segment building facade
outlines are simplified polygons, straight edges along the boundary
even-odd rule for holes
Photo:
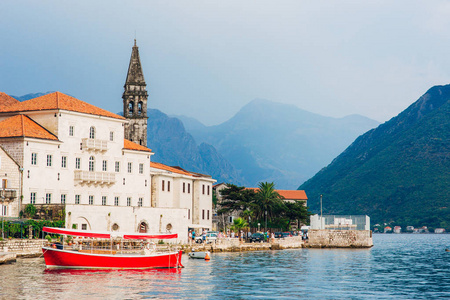
[[[179,234],[179,241],[187,241],[189,228],[211,229],[212,211],[212,185],[215,181],[211,176],[190,172],[177,167],[151,162],[152,150],[146,147],[147,135],[147,93],[136,43],[133,48],[123,97],[125,118],[70,96],[57,92],[21,102],[1,93],[0,100],[9,99],[0,106],[0,173],[1,179],[8,177],[1,195],[6,195],[6,188],[11,187],[16,193],[8,193],[8,200],[0,200],[1,207],[10,217],[17,217],[27,204],[36,205],[39,218],[65,219],[66,228],[89,230],[135,232],[171,232]]]

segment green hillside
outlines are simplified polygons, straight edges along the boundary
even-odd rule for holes
[[[323,194],[323,212],[329,214],[368,214],[371,218],[371,223],[393,223],[397,225],[427,226],[432,228],[443,227],[450,231],[450,85],[433,87],[417,101],[396,117],[361,136],[328,166],[298,188],[306,190],[309,199],[308,206],[317,213],[319,207],[319,195]]]

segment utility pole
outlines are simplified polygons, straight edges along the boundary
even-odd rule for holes
[[[322,226],[323,219],[322,218],[322,193],[320,196],[320,208],[321,214],[320,219],[321,225],[321,229],[323,229]]]

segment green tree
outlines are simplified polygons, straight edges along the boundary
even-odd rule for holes
[[[293,202],[284,202],[286,209],[284,212],[284,215],[288,221],[288,225],[289,224],[293,221],[298,221],[301,223],[306,224],[309,220],[309,216],[311,215],[308,211],[307,207],[302,204],[304,203],[297,201]]]
[[[32,218],[35,216],[36,212],[36,207],[32,204],[28,204],[25,208],[24,210],[25,214],[27,217]]]
[[[269,220],[276,216],[281,212],[285,210],[284,204],[282,200],[284,199],[279,193],[275,191],[275,184],[272,182],[260,182],[259,187],[257,191],[256,199],[255,212],[257,219],[264,220],[267,214],[268,221]]]
[[[237,218],[233,220],[233,224],[231,227],[238,235],[239,236],[239,240],[241,240],[241,238],[240,231],[248,227],[249,225],[246,221],[245,219],[241,218]]]
[[[219,214],[224,214],[231,213],[235,211],[241,211],[249,209],[251,210],[254,206],[255,193],[253,190],[245,189],[245,187],[240,187],[233,184],[227,184],[227,188],[220,191],[222,197],[222,201],[220,204],[220,208],[218,211]]]

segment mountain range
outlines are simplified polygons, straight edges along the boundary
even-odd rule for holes
[[[170,117],[158,110],[154,109],[149,109],[147,113],[148,117],[147,131],[147,143],[154,153],[151,160],[173,166],[179,166],[189,171],[211,175],[215,179],[222,182],[243,182],[244,180],[232,165],[212,146],[206,143],[202,143],[198,144],[190,134],[186,132],[182,122],[176,118]]]
[[[245,181],[240,183],[253,187],[262,181],[275,182],[277,189],[295,189],[299,183],[306,181],[341,152],[358,136],[368,130],[377,126],[378,122],[359,115],[353,115],[342,118],[326,117],[303,110],[293,105],[282,104],[262,99],[255,99],[243,107],[237,114],[227,121],[221,124],[213,126],[206,126],[194,119],[181,116],[177,116],[183,123],[187,131],[200,143],[206,143],[215,147],[239,172]]]
[[[319,212],[319,196],[323,194],[323,211],[327,214],[359,214],[370,215],[372,223],[419,226],[440,227],[450,229],[450,85],[432,87],[419,99],[396,117],[359,137],[329,165],[298,188],[305,190],[309,198],[308,205],[315,212]]]

